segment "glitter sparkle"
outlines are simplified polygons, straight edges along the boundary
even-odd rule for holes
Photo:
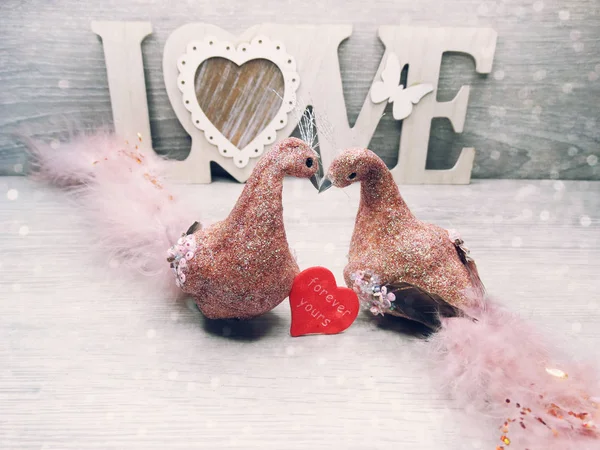
[[[187,260],[182,288],[187,293],[193,295],[202,313],[210,318],[251,318],[267,312],[283,301],[289,294],[294,278],[299,272],[298,266],[289,248],[284,227],[282,199],[283,179],[287,175],[308,179],[318,171],[318,155],[304,142],[295,138],[288,138],[273,147],[257,164],[228,218],[207,228],[196,230],[193,234],[197,246],[193,257]]]
[[[402,198],[390,172],[380,158],[368,149],[349,149],[340,154],[331,164],[328,176],[336,187],[344,187],[354,182],[361,181],[361,199],[349,252],[349,262],[344,271],[345,281],[350,288],[354,286],[353,273],[369,270],[378,275],[381,285],[387,285],[399,282],[406,282],[439,296],[454,306],[461,307],[472,300],[467,292],[475,290],[471,274],[458,256],[457,249],[446,230],[431,224],[424,223],[415,218]]]

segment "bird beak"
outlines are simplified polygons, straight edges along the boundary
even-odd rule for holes
[[[326,176],[322,181],[318,189],[319,193],[321,193],[333,186],[333,184],[328,176]]]
[[[318,168],[317,172],[310,177],[310,180],[315,189],[319,190],[320,184],[322,179],[324,175],[323,167],[321,157],[320,150],[311,147],[317,158],[318,162]]]
[[[319,180],[318,175],[316,172],[314,175],[310,177],[310,181],[311,183],[315,188],[315,189],[319,190]]]

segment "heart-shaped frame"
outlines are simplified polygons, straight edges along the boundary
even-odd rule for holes
[[[299,76],[297,72],[295,59],[287,53],[281,42],[273,41],[263,36],[257,36],[249,43],[241,43],[236,47],[230,42],[220,41],[215,37],[208,37],[203,41],[193,41],[188,43],[186,53],[179,58],[177,64],[179,72],[177,83],[182,95],[182,100],[185,107],[191,114],[192,122],[195,127],[203,131],[207,141],[216,146],[223,157],[232,158],[235,165],[240,168],[245,167],[251,158],[261,156],[265,146],[274,143],[276,139],[276,131],[284,127],[288,120],[288,113],[296,107],[296,92],[300,83]],[[280,109],[268,125],[242,149],[238,148],[221,133],[208,118],[198,103],[195,88],[195,76],[200,65],[206,60],[219,57],[229,60],[240,66],[251,60],[258,59],[265,59],[275,64],[281,72],[284,80],[284,93]]]

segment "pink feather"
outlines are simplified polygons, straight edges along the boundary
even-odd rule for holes
[[[482,415],[496,420],[499,425],[497,448],[553,450],[600,450],[600,436],[598,428],[600,384],[596,369],[558,359],[551,347],[530,324],[492,302],[467,313],[477,319],[455,318],[443,319],[442,329],[430,338],[427,345],[442,382],[462,407],[480,420]]]
[[[163,178],[168,162],[151,151],[142,152],[132,145],[109,133],[99,132],[92,135],[79,135],[67,144],[61,144],[56,150],[45,144],[29,141],[29,150],[33,158],[33,178],[59,186],[69,191],[89,221],[91,239],[110,257],[119,259],[121,263],[134,272],[150,276],[176,292],[174,277],[166,260],[166,251],[195,220],[169,187]]]

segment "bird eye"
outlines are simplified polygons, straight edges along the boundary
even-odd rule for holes
[[[352,179],[356,178],[357,174],[354,172],[352,173],[347,177],[352,180]]]
[[[310,157],[306,159],[306,165],[309,169],[310,168],[313,166],[313,158]]]

